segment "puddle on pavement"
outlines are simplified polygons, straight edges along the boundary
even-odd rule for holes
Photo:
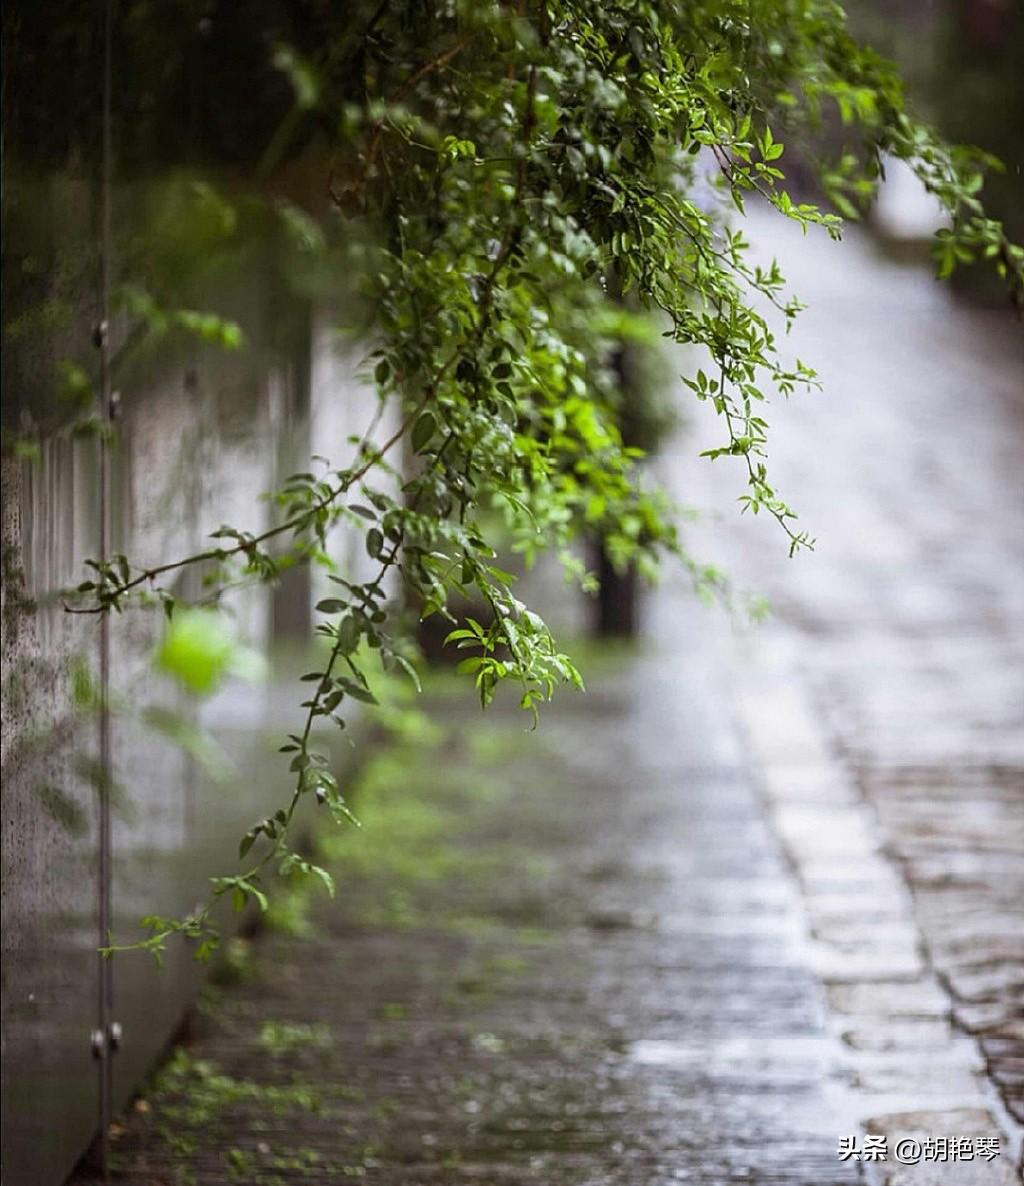
[[[755,1076],[760,1072],[770,1072],[773,1078],[778,1078],[780,1072],[802,1076],[818,1076],[827,1071],[834,1056],[834,1044],[830,1038],[804,1037],[766,1038],[754,1037],[736,1037],[709,1045],[658,1039],[641,1039],[632,1043],[627,1050],[627,1056],[641,1065],[681,1071],[696,1071],[705,1073],[728,1072],[736,1070]]]

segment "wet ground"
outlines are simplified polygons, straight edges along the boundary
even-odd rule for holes
[[[1018,1159],[1024,1106],[1024,646],[1024,328],[1005,310],[967,309],[919,269],[894,263],[871,241],[854,233],[844,245],[814,244],[775,228],[771,242],[808,307],[792,336],[793,351],[819,366],[826,391],[771,409],[773,474],[818,539],[815,555],[790,562],[762,525],[725,518],[694,542],[741,582],[768,594],[776,612],[764,628],[738,634],[734,649],[736,702],[773,824],[800,883],[815,955],[832,1009],[833,1028],[861,1059],[852,1069],[861,1121],[877,1131],[969,1129],[1003,1115],[1007,1160]],[[691,498],[722,507],[740,477],[720,469],[692,472]],[[973,1181],[964,1165],[932,1168],[937,1182]],[[892,1033],[894,1014],[914,1023]]]
[[[210,995],[190,1039],[118,1129],[114,1145],[122,1180],[140,1183],[427,1183],[662,1184],[1012,1183],[1024,1042],[1020,1001],[1022,871],[1020,680],[1021,557],[1019,327],[952,308],[923,275],[887,264],[856,239],[834,256],[797,238],[778,247],[795,265],[800,296],[818,302],[798,351],[822,365],[831,391],[781,415],[776,474],[821,537],[816,557],[790,563],[770,525],[720,525],[706,540],[742,583],[768,591],[778,614],[755,635],[730,628],[669,581],[652,601],[645,646],[585,661],[587,696],[563,696],[532,735],[513,712],[480,713],[443,683],[427,696],[438,732],[373,750],[357,789],[364,829],[329,843],[339,899],[314,903],[308,935],[271,931],[232,955],[237,982]],[[726,506],[740,475],[691,461],[700,425],[665,465],[682,494]],[[891,1154],[899,1137],[999,1140],[999,1156],[899,1165]],[[839,1160],[837,1142],[865,1131],[888,1140],[887,1161]],[[283,919],[303,930],[299,908]]]
[[[120,1163],[136,1181],[335,1181],[362,1173],[377,1182],[806,1183],[820,1186],[857,1181],[856,1169],[835,1159],[841,1116],[829,1095],[830,1042],[824,1034],[822,992],[808,965],[797,897],[745,771],[723,690],[706,681],[681,696],[690,679],[661,653],[598,662],[591,691],[548,715],[539,734],[524,734],[521,716],[498,713],[468,728],[465,699],[441,702],[437,715],[445,735],[431,746],[404,744],[374,757],[360,779],[365,830],[335,846],[339,903],[315,908],[315,936],[301,940],[272,933],[257,944],[253,978],[218,996],[188,1052],[232,1079],[287,1086],[297,1099],[265,1099],[254,1089],[222,1084],[223,1101],[198,1110],[176,1102],[180,1088],[203,1095],[212,1073],[180,1059],[116,1143]],[[696,626],[678,623],[692,656]]]

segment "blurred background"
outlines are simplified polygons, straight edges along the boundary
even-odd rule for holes
[[[529,578],[540,608],[571,637],[625,635],[633,644],[583,650],[590,694],[558,710],[537,748],[514,725],[459,718],[442,678],[428,701],[433,723],[393,707],[394,764],[363,776],[395,841],[338,841],[352,903],[340,936],[358,967],[407,968],[388,984],[353,971],[351,1000],[371,1013],[395,1001],[380,1030],[347,1015],[345,1064],[377,1067],[389,1025],[420,1009],[426,1044],[402,1075],[420,1075],[426,1058],[453,1092],[459,1064],[491,1066],[523,1000],[550,1001],[523,1040],[561,1042],[577,1023],[606,1034],[599,1058],[579,1035],[579,1062],[598,1095],[578,1115],[625,1097],[630,1148],[668,1148],[655,1119],[669,1106],[650,1082],[630,1096],[615,1067],[693,1069],[656,1024],[672,1001],[684,1031],[698,1023],[693,1000],[723,995],[708,974],[677,1002],[682,973],[648,998],[622,969],[700,940],[721,954],[738,1015],[714,1052],[696,1043],[723,1092],[749,1057],[726,1041],[793,1024],[761,963],[747,965],[724,935],[748,923],[820,1009],[803,973],[822,974],[830,1008],[865,952],[833,937],[815,854],[857,861],[853,822],[869,830],[860,874],[883,850],[897,862],[891,923],[919,928],[927,958],[901,971],[905,984],[943,983],[962,1029],[982,1036],[985,1060],[967,1076],[979,1092],[991,1080],[1006,1124],[1021,1121],[1022,705],[1024,346],[995,278],[975,268],[938,287],[926,255],[935,211],[896,169],[869,217],[839,245],[798,235],[759,209],[749,219],[757,251],[777,257],[808,310],[792,333],[792,351],[820,369],[825,391],[774,409],[772,458],[778,482],[820,542],[814,555],[792,562],[768,525],[738,519],[739,472],[696,459],[713,431],[693,408],[666,416],[687,361],[636,348],[634,426],[666,488],[697,515],[686,534],[691,553],[773,608],[764,625],[698,606],[686,574],[668,569],[654,590],[609,570],[599,600],[568,593],[545,567]],[[360,309],[327,208],[325,143],[304,103],[301,51],[345,22],[344,6],[258,4],[244,21],[231,4],[186,0],[122,6],[107,53],[102,8],[89,3],[9,4],[3,31],[3,638],[4,1160],[9,1183],[59,1183],[149,1073],[200,987],[201,975],[181,949],[160,970],[140,957],[99,969],[97,903],[109,892],[115,933],[131,933],[142,913],[187,911],[249,823],[275,801],[276,730],[295,713],[291,677],[309,650],[318,578],[298,565],[273,586],[229,595],[237,642],[263,655],[270,676],[255,686],[236,679],[198,705],[152,667],[161,615],[127,615],[113,623],[109,670],[115,786],[97,797],[95,660],[101,641],[97,619],[66,615],[55,592],[77,582],[108,518],[112,548],[141,564],[199,549],[224,519],[255,531],[274,523],[275,505],[259,498],[317,453],[339,460],[377,411],[358,373]],[[1017,241],[1024,237],[1024,10],[1013,0],[849,1],[852,29],[902,66],[917,109],[953,138],[978,144],[1006,162],[983,196]],[[457,974],[506,986],[500,1004],[454,1049],[429,1043],[448,944]],[[481,818],[422,778],[446,729],[461,739],[444,759],[494,812]],[[429,891],[392,851],[401,841],[427,866],[461,819],[492,875],[467,873],[464,849],[431,867]],[[556,1101],[523,1086],[480,1147],[513,1149],[511,1113],[561,1119],[578,1083]],[[547,1125],[530,1154],[608,1166],[613,1140],[565,1140]],[[783,903],[770,926],[736,886],[738,866]],[[162,1156],[158,1130],[130,1134],[139,1175]],[[225,761],[183,743],[182,721],[210,729]],[[97,1063],[95,1029],[115,1015],[124,1041]],[[336,532],[343,571],[360,579],[361,541]],[[442,814],[416,824],[409,800],[388,801],[397,782]],[[530,975],[517,968],[511,933],[538,941]],[[890,892],[851,871],[861,910]],[[549,952],[564,931],[575,968],[563,977]],[[725,1102],[716,1122],[739,1131],[752,1115]],[[366,1105],[378,1144],[405,1139]],[[728,901],[721,926],[705,934],[692,920]],[[807,1180],[822,1184],[835,1165],[806,1154]],[[807,916],[814,949],[780,939]],[[431,946],[439,916],[460,918],[469,923]],[[813,1084],[817,1055],[782,1077]],[[802,1096],[789,1124],[802,1125],[818,1105]],[[251,997],[299,1010],[264,984]],[[773,853],[779,844],[798,876],[792,887]],[[485,1072],[460,1109],[502,1076]],[[794,181],[811,190],[810,172],[793,162]],[[104,407],[101,354],[109,366],[110,401]],[[98,850],[104,827],[114,838],[109,861]],[[200,580],[175,592],[201,599]]]

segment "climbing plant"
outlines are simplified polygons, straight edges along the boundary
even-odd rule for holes
[[[200,553],[142,566],[129,557],[97,558],[75,594],[75,611],[101,613],[160,604],[171,618],[162,662],[212,682],[230,653],[212,616],[177,604],[170,583],[184,568],[203,565],[208,595],[246,581],[273,581],[284,565],[311,558],[327,567],[335,591],[316,606],[323,658],[308,675],[295,729],[281,739],[283,804],[241,838],[239,871],[214,879],[210,900],[185,918],[150,917],[138,946],[158,954],[174,934],[195,938],[200,957],[217,945],[214,908],[222,898],[264,905],[271,871],[331,879],[292,848],[289,831],[300,802],[313,798],[340,821],[350,818],[345,795],[313,735],[325,721],[342,725],[348,705],[374,701],[370,675],[377,664],[418,679],[395,602],[448,620],[447,639],[485,706],[506,682],[533,716],[560,683],[581,686],[579,672],[497,563],[494,522],[526,557],[551,549],[585,582],[570,546],[581,530],[599,534],[617,564],[650,568],[667,552],[683,557],[696,581],[715,586],[720,578],[685,557],[667,499],[646,483],[638,450],[623,443],[614,355],[638,309],[653,315],[667,339],[689,348],[679,391],[714,408],[723,435],[707,456],[736,464],[741,509],[774,520],[791,555],[814,544],[767,470],[765,401],[817,385],[814,369],[789,355],[772,325],[788,326],[801,310],[776,262],[756,262],[741,227],[748,202],[763,203],[809,232],[841,237],[842,223],[869,202],[889,156],[906,160],[949,215],[934,244],[939,275],[968,259],[988,258],[1020,298],[1024,256],[980,204],[985,154],[945,144],[906,112],[898,77],[886,61],[850,40],[840,6],[827,0],[385,0],[368,4],[286,6],[292,21],[266,53],[291,90],[290,107],[260,161],[265,174],[290,155],[314,161],[327,214],[324,224],[296,205],[273,204],[314,252],[331,236],[330,264],[349,277],[362,316],[366,380],[376,388],[378,412],[349,457],[314,463],[275,492],[278,520],[261,534],[224,524]],[[333,566],[331,528],[358,527],[377,572],[360,583]],[[793,195],[786,185],[786,162],[796,155],[816,175],[820,205]],[[467,596],[485,608],[476,618],[451,613],[450,603]]]

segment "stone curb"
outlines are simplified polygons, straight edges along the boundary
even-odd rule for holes
[[[900,1137],[1000,1136],[1002,1153],[997,1159],[904,1166],[889,1161],[863,1165],[868,1177],[879,1185],[996,1186],[1017,1182],[1024,1145],[1024,1129],[1008,1112],[987,1073],[988,1059],[980,1041],[964,1031],[964,1003],[955,1001],[930,959],[915,915],[914,902],[898,862],[885,849],[877,813],[845,765],[831,755],[808,692],[782,639],[760,631],[755,649],[742,642],[742,675],[734,690],[737,718],[747,742],[751,767],[805,906],[812,966],[817,970],[827,1005],[829,1028],[836,1041],[836,1090],[842,1101],[841,1111],[862,1134],[885,1134],[890,1145]],[[987,1033],[980,1003],[977,1034]]]

